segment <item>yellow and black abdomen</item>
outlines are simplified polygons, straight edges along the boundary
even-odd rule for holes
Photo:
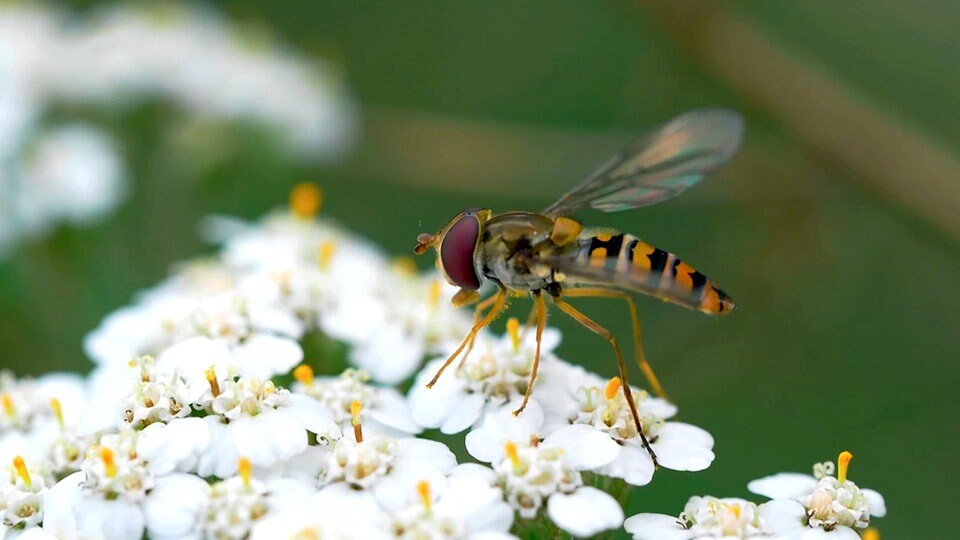
[[[650,295],[712,315],[727,313],[735,307],[732,299],[711,280],[675,255],[652,246],[632,235],[603,230],[584,230],[578,238],[578,249],[567,256],[572,258],[563,270],[568,282],[584,284],[612,285],[621,288]]]

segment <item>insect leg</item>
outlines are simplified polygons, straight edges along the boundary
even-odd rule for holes
[[[482,312],[497,301],[497,294],[495,294],[478,303],[475,308],[473,320],[474,325],[478,324],[482,317]],[[470,340],[462,356],[457,368],[458,372],[460,371],[474,346],[476,334]]]
[[[514,417],[518,415],[525,409],[531,394],[537,376],[540,358],[541,348],[541,340],[546,321],[547,310],[545,301],[542,294],[538,291],[533,293],[534,303],[534,313],[536,317],[536,346],[532,369],[528,385],[521,404],[519,408],[513,412]]]
[[[563,291],[566,297],[591,297],[620,298],[626,301],[630,310],[632,320],[635,351],[637,363],[640,369],[644,374],[655,394],[662,398],[666,398],[666,394],[647,359],[642,346],[641,328],[635,302],[629,294],[621,291],[599,288],[573,288]]]
[[[604,338],[612,345],[618,361],[618,366],[624,395],[629,407],[643,447],[651,457],[655,468],[659,467],[656,455],[649,443],[644,432],[631,391],[627,373],[626,365],[616,338],[607,330],[563,300],[558,292],[552,296],[555,305],[585,327]]]
[[[502,289],[494,296],[495,300],[493,306],[483,319],[474,325],[467,336],[453,353],[444,363],[431,380],[426,386],[430,389],[435,384],[443,372],[453,361],[476,335],[481,329],[489,324],[502,312],[505,307],[506,301],[506,291]]]

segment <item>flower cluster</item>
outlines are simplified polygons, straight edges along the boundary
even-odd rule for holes
[[[120,142],[98,127],[82,122],[51,126],[50,111],[62,104],[99,108],[133,105],[148,99],[164,99],[187,111],[192,122],[207,118],[216,120],[249,119],[274,129],[299,158],[311,159],[337,157],[352,143],[355,126],[355,108],[335,73],[313,61],[307,62],[266,38],[249,35],[215,12],[191,4],[163,3],[142,7],[124,3],[82,16],[31,3],[6,3],[0,7],[0,161],[0,252],[6,251],[24,237],[39,237],[61,222],[82,225],[105,217],[126,196],[127,188]]]
[[[449,306],[454,291],[434,273],[420,274],[317,214],[323,198],[319,188],[305,183],[292,192],[290,210],[273,213],[256,225],[213,217],[205,226],[206,234],[224,244],[218,256],[182,264],[173,276],[111,315],[86,337],[85,348],[96,367],[87,378],[56,373],[31,380],[0,376],[0,538],[9,529],[26,538],[135,538],[139,537],[272,538],[507,538],[525,527],[550,526],[582,538],[624,526],[622,503],[600,487],[612,483],[641,487],[651,482],[656,470],[653,452],[662,468],[699,472],[714,462],[713,437],[700,427],[676,421],[677,407],[638,388],[632,390],[645,448],[620,378],[606,380],[560,358],[555,352],[561,334],[549,328],[544,331],[536,387],[521,414],[517,414],[530,385],[537,342],[519,322],[511,318],[502,337],[483,330],[465,355],[429,390],[426,384],[468,331],[471,318]],[[760,505],[737,499],[693,498],[679,518],[644,514],[626,520],[626,529],[638,538],[746,537],[860,530],[883,511],[881,498],[846,479],[847,460],[841,458],[838,476],[821,464],[816,477],[780,475],[752,483],[750,489],[775,499]],[[346,344],[347,370],[304,345],[321,333]],[[479,463],[463,463],[434,435],[464,433],[467,452]]]

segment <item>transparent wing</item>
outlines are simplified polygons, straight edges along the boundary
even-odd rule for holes
[[[652,205],[681,194],[730,159],[741,142],[743,131],[743,120],[736,112],[724,109],[704,109],[687,112],[667,122],[626,147],[584,181],[545,209],[543,213],[550,215],[564,215],[586,206],[606,212],[613,212]]]

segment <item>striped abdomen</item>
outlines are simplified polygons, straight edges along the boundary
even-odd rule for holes
[[[564,271],[570,281],[584,283],[607,284],[650,295],[709,314],[724,314],[735,308],[732,299],[711,280],[673,254],[654,247],[631,235],[611,232],[584,230],[578,239],[579,245],[577,250],[568,256],[576,258]]]

